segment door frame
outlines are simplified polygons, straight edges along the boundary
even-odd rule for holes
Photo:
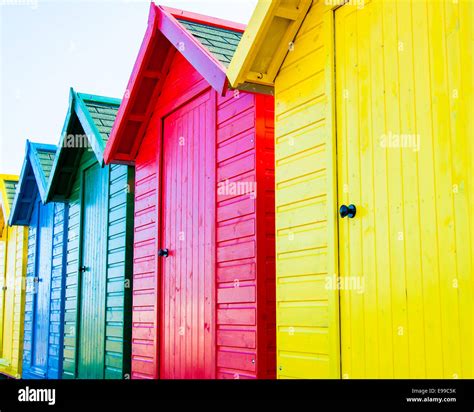
[[[159,127],[157,128],[158,132],[157,175],[157,223],[156,227],[157,233],[155,239],[156,272],[157,274],[155,286],[156,305],[155,322],[156,327],[155,336],[155,348],[156,364],[154,374],[155,379],[161,378],[161,348],[162,350],[161,330],[163,309],[163,297],[161,292],[163,284],[163,259],[160,259],[157,254],[159,249],[163,246],[162,239],[163,238],[164,220],[163,211],[164,197],[163,193],[164,187],[161,183],[161,179],[164,171],[164,134],[165,120],[172,114],[206,93],[210,94],[209,98],[211,107],[209,121],[212,126],[212,142],[214,146],[214,157],[213,162],[216,163],[217,155],[217,93],[206,81],[200,81],[184,95],[172,101],[166,102],[158,108],[155,114]],[[216,228],[214,226],[212,247],[214,266],[214,277],[216,273],[217,256],[216,251]],[[214,278],[213,296],[212,299],[214,312],[213,317],[216,322],[217,316],[216,291],[216,283]],[[213,215],[216,216],[217,210],[216,206],[217,192],[215,189],[214,194],[215,199],[213,203]],[[217,369],[217,359],[215,350],[213,362],[215,376]],[[215,167],[214,183],[217,184],[216,168]],[[214,347],[216,347],[216,334],[214,334]]]

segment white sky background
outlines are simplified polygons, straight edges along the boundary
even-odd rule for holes
[[[24,154],[26,139],[43,143],[58,144],[68,107],[69,88],[73,87],[76,91],[113,97],[122,97],[127,84],[146,29],[150,1],[138,0],[0,0],[0,173],[20,174]],[[247,24],[258,0],[155,0],[156,3]]]

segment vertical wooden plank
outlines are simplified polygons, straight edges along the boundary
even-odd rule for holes
[[[461,98],[460,93],[467,93],[461,90],[461,81],[462,71],[469,70],[469,66],[465,66],[461,58],[462,54],[461,48],[462,38],[468,34],[461,25],[461,12],[465,13],[472,23],[473,7],[462,10],[459,2],[445,2],[444,15],[446,42],[447,95],[449,100],[450,113],[450,139],[448,140],[451,150],[452,195],[453,201],[453,221],[455,241],[456,261],[456,273],[450,273],[452,279],[451,284],[453,296],[452,300],[456,302],[456,308],[460,323],[451,325],[452,338],[459,341],[458,347],[460,362],[457,366],[460,370],[453,372],[454,376],[465,378],[473,375],[472,340],[474,335],[467,332],[472,324],[472,309],[467,306],[465,300],[465,292],[472,291],[472,282],[467,281],[468,273],[472,273],[470,258],[470,249],[472,228],[470,224],[469,207],[469,159],[469,141],[467,125],[463,125],[463,111],[473,108],[468,102]],[[473,73],[468,71],[474,77]]]
[[[374,147],[378,142],[373,133],[373,122],[372,105],[376,87],[372,82],[371,72],[374,67],[373,60],[377,59],[376,55],[380,49],[373,50],[372,37],[372,30],[381,30],[374,17],[375,11],[373,5],[368,5],[365,9],[358,11],[357,26],[358,34],[358,58],[357,62],[359,82],[359,134],[360,176],[359,189],[361,194],[359,199],[349,199],[351,203],[357,202],[358,212],[362,215],[360,233],[360,238],[362,258],[361,271],[353,274],[353,293],[362,297],[359,310],[363,311],[363,331],[364,338],[361,353],[365,366],[364,377],[369,378],[375,378],[379,376],[379,359],[380,349],[378,343],[378,335],[379,331],[377,313],[374,309],[378,307],[377,296],[376,248],[375,237],[376,229],[375,208],[374,165]]]
[[[443,2],[428,2],[428,29],[430,45],[430,75],[432,95],[433,129],[434,149],[436,204],[436,220],[438,231],[437,259],[439,263],[440,273],[439,280],[440,292],[443,363],[443,377],[448,378],[458,377],[460,372],[460,359],[459,336],[453,325],[459,325],[457,301],[457,291],[453,286],[453,281],[457,274],[456,261],[454,267],[451,256],[455,253],[454,218],[453,201],[453,186],[451,170],[451,141],[448,137],[450,133],[450,112],[448,83],[446,61],[446,39]]]
[[[406,147],[401,147],[401,159],[403,190],[404,239],[406,243],[405,254],[407,317],[406,333],[408,338],[409,352],[409,368],[405,373],[405,377],[416,378],[422,378],[426,377],[425,364],[425,347],[424,328],[423,285],[421,261],[420,216],[418,170],[419,170],[418,157],[420,140],[416,132],[416,111],[412,109],[415,105],[415,92],[417,86],[414,81],[414,73],[417,69],[413,61],[413,54],[419,52],[413,48],[413,35],[411,2],[398,2],[397,7],[397,22],[399,77],[400,132],[402,136],[408,136]]]
[[[389,188],[388,194],[390,211],[386,211],[389,217],[390,261],[390,291],[392,298],[393,330],[392,329],[394,349],[393,355],[394,369],[394,377],[400,378],[408,376],[409,367],[408,360],[407,308],[406,301],[405,257],[406,237],[404,230],[404,205],[403,175],[401,157],[401,148],[397,145],[387,145],[387,184]],[[383,33],[384,43],[385,100],[385,111],[386,127],[385,132],[388,140],[392,135],[401,135],[400,122],[400,109],[399,105],[400,93],[400,71],[398,59],[399,47],[397,36],[397,11],[395,2],[383,2],[383,15],[384,29]]]
[[[438,299],[439,293],[439,269],[437,257],[437,248],[438,236],[436,224],[434,158],[433,119],[431,109],[431,102],[434,97],[430,83],[430,77],[420,70],[414,70],[415,94],[416,134],[420,136],[420,150],[418,154],[418,170],[420,205],[420,227],[424,229],[420,231],[421,260],[423,291],[424,320],[423,329],[427,344],[425,348],[426,368],[426,376],[442,377],[441,318],[441,310]],[[423,67],[430,68],[430,44],[428,36],[427,1],[414,1],[412,5],[413,27],[413,47],[416,51],[413,55],[414,67]],[[431,207],[422,206],[430,203]]]
[[[474,323],[474,305],[472,297],[474,293],[474,220],[473,216],[474,210],[474,143],[470,133],[474,128],[474,117],[471,112],[474,105],[474,92],[472,86],[474,82],[474,3],[468,0],[460,0],[456,25],[457,31],[456,36],[459,43],[459,62],[458,71],[461,67],[459,78],[459,98],[457,116],[459,120],[455,136],[459,149],[458,156],[463,159],[460,163],[465,165],[462,181],[463,187],[455,196],[462,195],[467,203],[467,214],[461,228],[457,225],[460,236],[469,256],[459,268],[458,275],[459,279],[459,309],[461,325],[462,377],[467,378],[474,378],[474,335],[471,328]],[[470,237],[461,236],[463,228],[469,228]],[[463,199],[457,199],[457,205],[461,205]],[[451,67],[455,66],[457,62],[451,61]],[[459,260],[465,256],[461,253]],[[460,215],[464,208],[460,208]],[[458,144],[465,141],[465,144]]]
[[[336,11],[336,63],[337,83],[336,87],[337,93],[337,146],[338,184],[339,200],[337,208],[348,202],[348,161],[347,140],[350,108],[349,102],[354,100],[355,93],[354,88],[354,83],[349,84],[348,79],[350,70],[348,54],[349,46],[348,39],[350,31],[354,37],[354,18],[351,25],[346,15],[347,7]],[[341,316],[341,347],[342,377],[347,378],[353,374],[351,350],[352,342],[351,325],[351,294],[344,290],[340,290]],[[345,278],[349,272],[349,225],[345,222],[339,222],[339,275],[341,280]]]

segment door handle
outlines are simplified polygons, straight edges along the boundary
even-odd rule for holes
[[[159,249],[158,254],[159,257],[168,257],[169,255],[169,250],[167,249]]]
[[[87,271],[87,267],[86,266],[83,266],[79,267],[79,272],[83,272],[82,273]]]
[[[349,218],[353,219],[356,215],[357,210],[355,205],[353,204],[348,205],[350,206],[343,205],[341,206],[339,211],[341,218],[349,217]]]

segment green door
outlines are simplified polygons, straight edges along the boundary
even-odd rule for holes
[[[102,169],[97,162],[90,167],[84,170],[82,181],[82,221],[81,258],[79,274],[80,278],[80,314],[78,356],[78,379],[104,379],[105,325],[106,272],[108,189],[108,169]]]

